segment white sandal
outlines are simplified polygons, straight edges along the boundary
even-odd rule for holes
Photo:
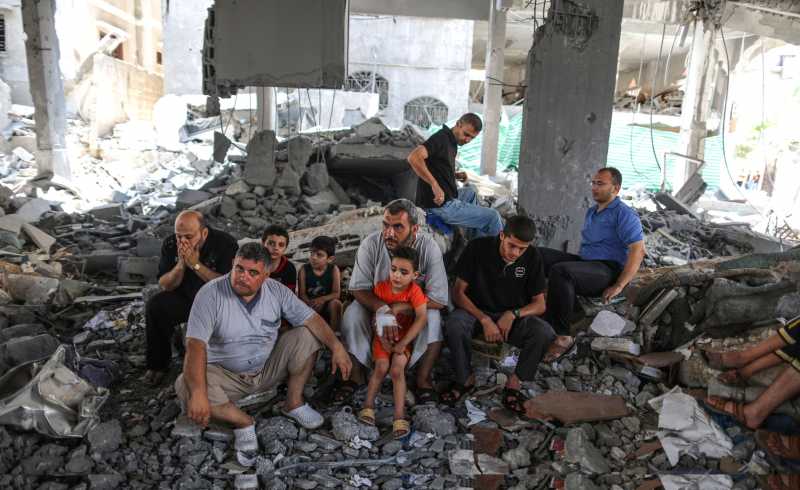
[[[324,421],[323,416],[306,403],[290,411],[282,410],[283,415],[294,420],[304,428],[308,430],[313,430],[323,425]]]

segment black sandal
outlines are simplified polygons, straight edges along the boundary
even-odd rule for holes
[[[432,402],[438,402],[439,398],[438,393],[434,389],[428,388],[420,388],[416,390],[415,396],[417,404],[424,404]]]
[[[465,398],[472,394],[476,389],[475,385],[466,386],[455,382],[450,389],[442,394],[440,398],[443,403],[450,405],[455,405]]]
[[[502,403],[504,407],[520,416],[525,416],[526,412],[524,404],[529,398],[519,390],[507,388],[504,388],[502,395]]]
[[[331,401],[335,404],[341,404],[352,400],[355,393],[360,386],[351,380],[344,380],[335,387]]]

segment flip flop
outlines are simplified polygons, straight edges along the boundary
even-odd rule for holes
[[[576,337],[573,336],[567,345],[559,348],[555,350],[555,354],[546,353],[542,361],[546,363],[556,362],[569,355],[573,352],[577,345],[576,341]]]
[[[790,460],[800,460],[800,436],[784,434],[777,432],[762,430],[758,430],[755,435],[755,439],[758,446],[771,455]],[[773,450],[772,447],[777,447],[779,450]],[[788,439],[788,443],[784,442]]]
[[[733,400],[729,400],[714,396],[710,396],[701,401],[703,407],[708,411],[729,418],[739,425],[745,428],[750,429],[747,425],[745,416],[744,415],[744,403],[737,402]],[[727,410],[727,406],[733,406],[733,411]]]
[[[451,406],[455,405],[475,392],[476,388],[475,384],[468,386],[463,385],[454,382],[453,386],[440,397],[441,401],[446,404]]]
[[[438,393],[434,389],[426,388],[420,388],[415,391],[416,403],[420,405],[426,404],[430,402],[438,402],[439,398]]]
[[[760,476],[758,479],[761,489],[766,490],[795,490],[800,488],[800,474],[773,474],[775,475]]]
[[[376,422],[374,409],[370,408],[362,408],[359,412],[357,417],[359,421],[368,425],[375,426]]]
[[[501,398],[503,406],[509,410],[522,417],[526,417],[527,413],[524,403],[530,399],[519,390],[507,388],[505,388],[502,393]]]
[[[401,439],[407,436],[410,432],[410,424],[407,420],[403,419],[395,419],[393,422],[393,435],[394,439]]]

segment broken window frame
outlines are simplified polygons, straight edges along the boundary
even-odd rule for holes
[[[426,96],[420,96],[411,100],[404,105],[404,120],[410,123],[426,129],[433,125],[442,125],[448,120],[449,108],[444,102],[434,97]]]
[[[388,80],[379,74],[372,71],[361,70],[363,71],[357,71],[349,75],[345,81],[344,88],[347,91],[367,93],[377,93],[379,96],[379,110],[383,110],[388,107],[389,95],[389,84]]]

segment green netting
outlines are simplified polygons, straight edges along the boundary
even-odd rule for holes
[[[661,173],[654,157],[651,142],[651,133],[648,127],[612,121],[607,161],[607,165],[617,167],[625,177],[625,186],[643,185],[647,189],[653,191],[658,190],[661,182]],[[515,116],[501,121],[499,132],[498,155],[498,169],[503,171],[516,170],[519,164],[519,152],[521,141],[523,113],[519,113]],[[716,136],[705,140],[705,156],[706,164],[702,173],[710,189],[719,189],[721,175],[722,155],[721,137]],[[459,149],[458,159],[462,168],[475,172],[480,170],[482,136],[480,133],[473,141]],[[663,165],[664,152],[679,150],[679,134],[672,131],[653,129],[653,137],[658,163]],[[669,177],[675,165],[683,165],[685,161],[670,157],[666,164]],[[439,130],[442,126],[430,126],[429,135]],[[457,118],[445,123],[450,127],[456,124]]]

